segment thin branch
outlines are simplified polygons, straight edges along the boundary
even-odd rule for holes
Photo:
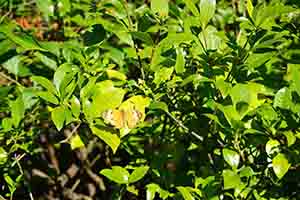
[[[22,86],[23,88],[23,85],[22,85],[17,81],[6,75],[5,73],[1,72],[0,71],[0,76],[1,76],[10,81],[18,85],[18,86]]]
[[[144,70],[142,66],[142,63],[141,58],[139,54],[137,44],[134,44],[136,53],[138,59],[139,65],[139,67],[141,70],[142,79],[145,80],[145,74]]]
[[[192,131],[187,127],[179,120],[175,118],[172,114],[167,111],[166,110],[166,114],[173,120],[177,123],[177,125],[181,127],[185,132],[189,133],[198,139],[202,142],[203,142],[204,138],[193,131]]]
[[[145,80],[145,74],[142,64],[141,58],[138,51],[138,47],[133,38],[133,43],[138,60],[140,70],[141,70],[142,79]],[[127,1],[125,0],[123,0],[123,5],[125,9],[127,17],[128,23],[128,27],[130,32],[133,31],[133,24],[129,14],[128,5]]]
[[[24,176],[24,172],[21,165],[19,161],[27,154],[23,153],[22,155],[16,157],[15,163],[16,162],[20,172],[22,176]],[[29,186],[28,185],[28,190],[30,198],[30,200],[34,200],[33,195]],[[26,184],[27,186],[26,181],[23,181],[25,182],[25,186]]]
[[[79,127],[80,127],[81,123],[78,123],[77,125],[67,137],[67,138],[59,142],[62,143],[67,143],[71,137],[72,137]]]

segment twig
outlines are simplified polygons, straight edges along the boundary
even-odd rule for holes
[[[139,54],[137,44],[134,44],[136,53],[138,60],[139,64],[139,68],[141,69],[142,80],[145,80],[145,74],[144,70],[142,66],[142,63],[141,58]]]
[[[73,185],[71,189],[72,194],[80,183],[80,179],[77,179],[75,183]]]
[[[101,191],[105,191],[106,189],[103,179],[92,171],[90,168],[86,167],[85,168],[86,172],[91,179],[96,183],[97,183],[99,188]]]
[[[0,76],[1,76],[10,81],[18,85],[18,86],[22,86],[23,88],[23,85],[22,85],[17,81],[6,75],[5,73],[1,72],[0,71]]]
[[[23,153],[21,156],[17,156],[15,162],[16,162],[22,176],[24,176],[24,172],[21,165],[19,161],[27,154]],[[34,200],[33,195],[29,186],[28,187],[28,193],[29,191],[30,200]],[[26,181],[23,181],[25,182],[25,186],[26,184],[27,186]]]
[[[81,124],[82,123],[78,123],[77,125],[67,137],[67,138],[59,142],[60,143],[67,143],[69,140],[77,130],[79,128]]]
[[[135,50],[136,54],[138,59],[139,67],[141,71],[142,79],[145,80],[145,74],[142,64],[141,58],[138,51],[138,47],[134,40],[133,39],[133,43]],[[126,0],[123,0],[123,5],[125,9],[128,21],[128,25],[129,31],[133,31],[133,24],[129,14],[127,2]]]
[[[189,130],[189,128],[184,125],[181,121],[175,118],[172,114],[167,111],[166,110],[166,114],[173,120],[177,123],[177,125],[184,129],[185,132],[189,133],[198,139],[202,142],[204,139],[204,138],[193,131]]]
[[[3,15],[0,20],[0,25],[6,17],[12,12],[9,11]]]

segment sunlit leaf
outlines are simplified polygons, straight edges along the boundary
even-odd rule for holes
[[[112,166],[112,169],[105,169],[101,170],[100,174],[104,175],[104,176],[112,181],[113,181],[120,184],[127,184],[129,180],[129,174],[127,170],[119,166]]]
[[[227,170],[223,170],[223,173],[224,187],[225,190],[240,187],[238,186],[242,183],[241,182],[239,175],[234,172],[235,171]]]
[[[179,192],[180,192],[184,199],[185,200],[192,200],[196,199],[192,196],[191,192],[191,188],[189,187],[177,186],[179,187],[176,187]]]
[[[214,15],[215,14],[216,4],[216,0],[200,0],[199,9],[200,7],[200,13],[199,18],[203,29],[205,29],[208,23]]]
[[[168,0],[151,0],[151,9],[154,13],[158,13],[160,16],[164,16],[163,17],[168,15],[169,7],[168,2],[170,1]]]
[[[279,154],[275,157],[274,157],[272,161],[273,169],[276,175],[279,179],[283,178],[283,176],[287,173],[289,168],[291,164],[290,164],[285,156],[286,155],[279,153],[281,154]]]
[[[83,142],[78,134],[74,135],[76,136],[71,137],[70,142],[69,142],[71,146],[72,151],[73,150],[77,148],[80,148],[85,146],[84,142]]]
[[[240,155],[235,151],[228,149],[224,148],[226,149],[223,149],[223,156],[225,161],[233,168],[237,168],[239,164],[240,159]]]
[[[59,106],[55,108],[54,108],[51,113],[51,117],[53,122],[54,122],[54,124],[59,131],[61,130],[65,122],[66,118],[65,111],[65,107],[63,106]]]
[[[114,153],[116,152],[120,144],[120,139],[116,134],[116,132],[109,131],[105,129],[95,128],[97,127],[91,127],[92,132],[102,140],[108,145],[110,146]]]
[[[141,166],[139,167],[138,167],[135,169],[134,170],[130,175],[129,179],[129,183],[133,183],[138,181],[144,177],[149,169],[149,167],[147,166]]]

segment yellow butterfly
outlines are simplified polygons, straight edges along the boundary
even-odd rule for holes
[[[128,110],[109,109],[109,110],[106,111],[102,113],[102,117],[106,123],[107,123],[119,129],[123,128],[127,128],[131,129],[135,128],[142,118],[142,113],[139,111],[134,109]]]

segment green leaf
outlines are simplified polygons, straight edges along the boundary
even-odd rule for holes
[[[93,117],[98,117],[105,111],[109,109],[113,109],[117,107],[122,103],[124,96],[126,92],[123,89],[114,87],[113,82],[109,80],[105,81],[103,81],[96,84],[94,90],[93,89],[92,103],[90,109],[91,109],[89,115]]]
[[[273,139],[270,139],[267,143],[265,147],[266,151],[267,154],[270,155],[274,153],[279,151],[279,148],[280,144],[277,140]]]
[[[0,52],[0,56],[7,52],[11,49],[13,48],[14,44],[13,42],[8,39],[5,39],[1,41],[0,44],[1,47]],[[1,26],[0,29],[1,31]]]
[[[15,189],[16,191],[16,184],[10,176],[6,173],[5,175],[4,173],[4,178],[9,187],[9,190],[11,194],[14,193]]]
[[[185,3],[188,8],[192,13],[194,16],[199,16],[199,12],[196,6],[192,0],[184,0]]]
[[[19,45],[27,51],[28,50],[34,50],[47,51],[40,46],[40,45],[31,35],[23,33],[24,34],[15,35],[17,34],[13,33],[13,29],[16,28],[10,24],[8,25],[4,25],[0,26],[0,32],[2,32],[11,40],[15,43]]]
[[[292,105],[293,106],[291,93],[289,89],[290,88],[285,87],[283,88],[282,88],[276,93],[273,103],[274,101],[274,107],[278,107],[284,109],[291,109]]]
[[[254,175],[255,175],[255,173],[251,167],[247,166],[248,167],[242,167],[242,169],[240,169],[240,174],[239,172],[240,177],[250,177]]]
[[[231,97],[235,108],[239,113],[240,116],[243,117],[250,111],[257,108],[265,102],[265,99],[260,99],[258,98],[258,94],[268,94],[264,86],[256,83],[252,83],[250,82],[247,84],[237,84],[231,89],[230,94]],[[245,105],[244,106],[244,107],[241,106]]]
[[[78,134],[77,134],[71,138],[69,144],[70,142],[71,149],[73,150],[77,148],[80,148],[85,146],[84,142],[83,142]]]
[[[4,63],[2,65],[4,68],[8,70],[8,72],[9,72],[17,76],[22,76],[20,77],[31,75],[31,73],[30,69],[24,66],[22,62],[22,57],[18,55],[19,56],[15,56],[8,60]]]
[[[72,79],[68,81],[64,79],[69,78],[65,76],[69,75],[74,79],[75,74],[79,71],[78,67],[70,64],[69,63],[65,63],[61,65],[55,70],[55,71],[53,79],[53,82],[57,91],[59,91],[64,90],[67,85]],[[61,86],[64,82],[65,83],[65,87]]]
[[[299,80],[300,74],[300,64],[288,64],[287,74],[285,78],[287,80],[290,82],[290,86],[292,90],[296,91],[299,96],[300,96],[300,78]]]
[[[13,125],[13,121],[12,118],[3,118],[1,124],[2,127],[4,132],[8,132],[8,131],[12,130]]]
[[[212,26],[208,25],[202,32],[200,32],[199,36],[198,36],[201,41],[205,46],[205,49],[219,49],[220,46],[222,41],[221,40],[217,34],[218,33],[216,28]]]
[[[225,190],[230,189],[236,188],[240,186],[241,182],[239,175],[235,173],[235,172],[231,170],[226,169],[222,171],[224,172],[223,173],[224,187]]]
[[[47,20],[48,20],[50,16],[53,16],[54,12],[54,5],[52,1],[53,0],[36,0],[36,3],[38,8]]]
[[[216,0],[201,0],[199,5],[200,11],[200,13],[199,18],[201,23],[202,29],[206,29],[205,28],[213,16],[214,16],[216,7]]]
[[[155,76],[153,81],[157,86],[158,88],[159,84],[160,84],[168,80],[170,80],[171,77],[174,70],[173,66],[172,68],[163,67],[161,68],[160,68],[158,72],[155,73]]]
[[[125,81],[127,78],[125,74],[119,71],[115,70],[107,69],[109,70],[106,70],[107,75],[109,79],[115,79]]]
[[[154,44],[154,43],[150,35],[146,32],[130,32],[133,38],[133,39],[142,41],[144,43],[150,46],[153,46]]]
[[[225,80],[220,78],[216,80],[215,84],[217,88],[221,93],[221,94],[224,99],[229,93],[231,89],[232,88],[231,83],[224,81]]]
[[[149,97],[145,97],[140,95],[136,95],[131,97],[125,101],[120,105],[119,109],[130,110],[135,109],[139,111],[143,114],[145,114],[145,108],[149,106],[150,102],[150,98]]]
[[[180,192],[184,199],[185,200],[193,200],[196,199],[192,196],[191,191],[192,188],[191,187],[187,187],[179,186],[175,188]]]
[[[59,131],[61,130],[65,122],[66,118],[65,109],[67,109],[63,106],[59,106],[55,108],[54,108],[51,113],[51,117],[53,122],[54,122],[54,124],[58,130]]]
[[[185,70],[185,62],[184,53],[182,48],[177,48],[176,50],[176,54],[177,56],[176,57],[175,70],[177,74],[180,74],[184,72]]]
[[[128,183],[129,178],[129,174],[127,170],[119,166],[112,166],[112,169],[104,169],[100,171],[100,174],[104,175],[104,176],[112,181],[113,181],[120,184],[128,184],[129,182]]]
[[[10,103],[11,111],[12,121],[15,127],[19,127],[18,126],[20,122],[23,118],[25,113],[25,109],[23,99],[21,95],[20,97],[18,97],[15,101],[11,101]]]
[[[153,110],[157,109],[162,110],[166,112],[168,112],[168,107],[166,103],[162,102],[154,101],[156,102],[152,102],[149,107],[149,109]]]
[[[288,146],[289,146],[293,145],[296,141],[296,137],[292,131],[285,131],[284,134],[287,139],[287,142]]]
[[[105,129],[100,129],[95,127],[91,127],[92,132],[102,140],[108,145],[110,146],[114,153],[116,152],[120,144],[120,139],[115,132],[109,131]]]
[[[59,10],[59,13],[62,17],[63,16],[67,13],[71,11],[71,4],[70,0],[59,0],[58,6]]]
[[[147,200],[153,200],[155,198],[155,194],[158,193],[159,193],[159,197],[164,200],[164,199],[168,199],[167,198],[172,196],[172,194],[167,191],[162,189],[159,185],[152,183],[150,184],[149,184],[145,187],[147,188],[146,197]]]
[[[8,153],[1,147],[0,148],[0,165],[4,164],[6,162],[8,157]]]
[[[233,168],[237,169],[239,164],[240,159],[240,155],[236,152],[232,150],[228,149],[224,148],[226,149],[223,149],[223,156],[225,161]]]
[[[246,61],[246,64],[249,66],[250,70],[255,70],[255,69],[260,67],[267,63],[269,61],[275,56],[274,52],[267,52],[263,53],[256,53],[250,54]]]
[[[77,118],[79,117],[81,109],[80,101],[79,100],[76,96],[72,96],[71,101],[70,99],[71,105],[71,110],[74,117]]]
[[[35,54],[34,55],[46,66],[53,70],[56,70],[57,69],[57,65],[56,61],[43,54],[39,52],[35,52]]]
[[[252,18],[253,12],[254,6],[253,8],[252,0],[247,0],[247,10],[250,17]]]
[[[36,82],[42,86],[46,89],[51,93],[54,95],[58,94],[57,93],[56,89],[52,83],[52,82],[47,79],[47,78],[40,76],[33,76],[31,77],[32,81]]]
[[[131,174],[129,178],[129,183],[133,183],[138,181],[145,176],[148,170],[149,170],[149,166],[139,166],[141,167],[137,167]]]
[[[154,13],[158,13],[161,17],[164,17],[168,15],[169,10],[169,6],[168,4],[169,0],[151,0],[151,9]]]
[[[291,164],[290,164],[285,156],[285,155],[280,153],[280,155],[279,153],[276,157],[275,156],[272,160],[273,169],[275,173],[278,178],[279,179],[283,178],[283,177],[287,172]]]
[[[139,193],[139,192],[137,188],[136,187],[132,185],[128,185],[126,188],[127,191],[131,193],[136,195],[137,197]]]
[[[59,102],[56,96],[53,94],[47,91],[48,92],[44,91],[38,91],[40,92],[36,92],[36,95],[49,102],[54,104],[58,104]]]

